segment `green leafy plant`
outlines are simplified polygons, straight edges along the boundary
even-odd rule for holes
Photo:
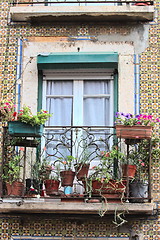
[[[20,175],[22,166],[20,165],[21,159],[21,157],[19,155],[15,155],[11,158],[13,159],[8,160],[4,163],[3,170],[2,179],[6,182],[11,184],[15,181],[20,180]]]
[[[13,114],[14,120],[20,121],[31,125],[33,126],[37,125],[41,125],[45,124],[45,123],[49,118],[50,116],[51,118],[52,114],[49,114],[47,111],[41,110],[35,115],[33,115],[33,113],[31,111],[30,107],[26,106],[24,106],[23,109],[18,112],[19,113],[15,112]]]
[[[45,180],[50,179],[59,180],[60,174],[60,165],[58,164],[51,164],[49,160],[43,159],[42,162],[37,162],[33,165],[32,174],[33,178],[39,180]]]
[[[160,141],[160,139],[158,138],[152,138],[150,141],[146,140],[141,140],[137,145],[136,143],[136,148],[132,148],[129,152],[128,159],[124,158],[123,164],[124,163],[129,162],[129,164],[133,164],[136,165],[137,169],[135,178],[138,180],[142,181],[140,182],[144,182],[148,181],[149,159],[151,155],[152,162],[154,162],[158,159],[159,161],[160,154],[160,150],[158,145]]]
[[[75,159],[73,156],[69,155],[65,156],[67,157],[61,157],[57,159],[54,163],[54,165],[58,162],[60,165],[61,170],[72,170],[73,168],[74,163]]]
[[[151,126],[155,126],[153,125],[157,122],[160,122],[160,120],[158,118],[154,119],[152,115],[148,115],[144,114],[134,115],[130,113],[124,114],[126,113],[121,112],[117,112],[115,118],[116,116],[115,123],[116,125],[120,125],[131,126],[138,125]]]
[[[98,180],[102,182],[102,181],[107,182],[112,178],[113,178],[114,172],[114,165],[115,159],[122,161],[123,158],[124,160],[124,155],[117,146],[113,146],[111,150],[109,151],[102,151],[101,154],[100,158],[100,162],[97,166],[93,166],[92,169],[93,173],[90,176],[90,178]]]

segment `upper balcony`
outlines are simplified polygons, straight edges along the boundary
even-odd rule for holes
[[[66,0],[68,1],[60,0],[51,1],[25,0],[19,1],[14,1],[10,9],[11,22],[22,22],[37,23],[59,21],[104,21],[110,22],[123,21],[133,22],[142,21],[152,21],[154,17],[154,10],[153,1],[149,1],[145,0],[144,1],[132,0],[101,0],[103,1],[95,0]]]

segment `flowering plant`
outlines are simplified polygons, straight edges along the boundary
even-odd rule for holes
[[[0,101],[0,120],[3,122],[11,121],[12,120],[15,107],[14,103],[9,99],[8,101],[7,99],[5,100]]]
[[[36,125],[40,125],[45,123],[51,115],[47,111],[41,110],[35,115],[32,114],[30,107],[24,106],[23,109],[18,112],[14,112],[13,115],[14,120],[20,121],[31,125],[33,126]]]
[[[102,181],[108,182],[109,178],[110,180],[114,174],[113,173],[113,168],[115,159],[122,160],[124,158],[124,154],[121,152],[117,146],[113,146],[111,150],[109,151],[101,151],[100,156],[100,163],[96,166],[94,166],[92,167],[93,173],[89,176],[93,179],[100,180],[98,181],[104,182]]]
[[[116,120],[115,122],[118,126],[118,124],[130,126],[138,125],[153,126],[156,122],[160,122],[160,120],[158,118],[154,119],[152,115],[141,114],[137,115],[132,115],[131,113],[127,113],[127,114],[121,112],[117,112],[116,115]]]
[[[50,179],[59,180],[60,167],[59,165],[55,165],[48,160],[44,159],[43,158],[42,162],[36,162],[33,166],[32,173],[34,177],[34,178],[44,180]]]
[[[65,170],[72,170],[72,166],[73,168],[75,158],[73,156],[69,155],[65,157],[59,157],[54,163],[55,165],[58,161],[60,163],[61,167]]]

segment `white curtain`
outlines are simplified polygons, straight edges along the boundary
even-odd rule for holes
[[[109,125],[110,111],[110,96],[109,98],[110,90],[110,81],[106,81],[98,80],[94,81],[90,80],[80,81],[83,85],[81,96],[84,100],[83,105],[83,121],[80,125],[89,126],[102,126]],[[46,94],[47,95],[46,100],[47,111],[53,114],[48,123],[49,126],[65,126],[74,125],[73,121],[73,100],[77,104],[76,108],[80,108],[79,103],[76,99],[75,95],[73,99],[73,95],[74,91],[73,86],[73,81],[67,81],[69,80],[62,81],[58,81],[52,80],[54,81],[47,81]],[[74,118],[78,118],[80,116],[75,116]]]
[[[102,126],[109,125],[109,111],[110,113],[109,104],[109,96],[108,98],[109,90],[109,82],[107,81],[102,81],[98,80],[100,81],[85,81],[84,84],[84,96],[85,94],[84,103],[84,125],[93,126]],[[107,97],[103,95],[107,94]]]
[[[72,102],[73,86],[72,81],[47,81],[47,85],[46,92],[47,97],[46,102],[47,110],[48,112],[53,114],[48,123],[49,126],[66,126],[71,125],[72,107]]]

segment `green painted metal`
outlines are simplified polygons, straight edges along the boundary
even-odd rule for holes
[[[24,137],[28,136],[29,137],[41,137],[43,133],[43,125],[35,125],[33,126],[29,124],[23,123],[25,122],[15,121],[12,121],[8,122],[8,131],[11,136]]]
[[[62,69],[81,68],[86,68],[90,67],[93,68],[97,67],[102,68],[102,67],[106,68],[114,68],[118,66],[118,53],[114,52],[96,53],[81,53],[77,52],[79,53],[51,53],[47,55],[43,55],[43,54],[37,56],[37,62],[38,68],[39,70],[48,69]]]
[[[38,73],[38,98],[37,107],[37,111],[40,111],[42,108],[42,88],[43,78],[43,74],[42,70],[39,70]]]
[[[114,73],[114,121],[115,119],[115,114],[118,110],[118,70],[116,69]]]

